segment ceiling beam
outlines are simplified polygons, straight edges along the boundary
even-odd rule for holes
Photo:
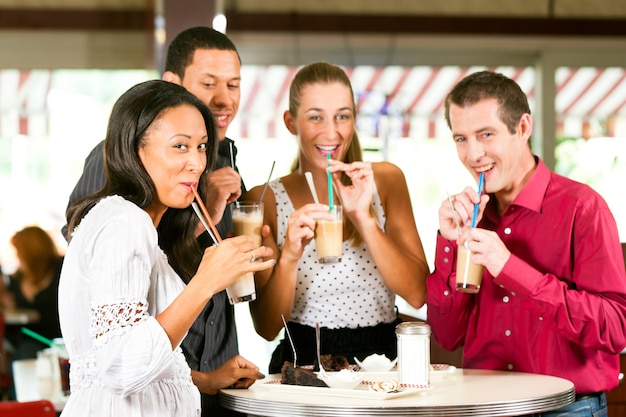
[[[384,33],[475,35],[556,36],[611,37],[626,37],[626,19],[584,19],[538,18],[478,17],[423,16],[425,15],[401,16],[364,14],[360,15],[280,13],[249,13],[233,11],[227,11],[228,31],[336,33],[358,33],[377,34]]]
[[[0,8],[0,29],[16,29],[35,30],[39,29],[76,30],[144,30],[153,26],[153,9],[135,10],[109,10],[57,9],[8,9]]]

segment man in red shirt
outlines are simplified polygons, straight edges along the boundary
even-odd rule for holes
[[[559,415],[596,416],[606,412],[606,392],[618,385],[619,355],[626,345],[626,277],[616,223],[605,201],[589,187],[551,172],[531,150],[532,119],[526,96],[514,81],[500,74],[486,71],[469,75],[453,88],[446,99],[445,114],[461,161],[475,178],[484,175],[484,195],[469,187],[451,198],[460,226],[460,236],[449,200],[444,201],[439,210],[439,230],[434,271],[427,279],[428,318],[435,340],[443,347],[451,351],[463,345],[463,366],[467,368],[520,371],[557,376],[573,381],[576,389],[576,402],[558,411]],[[484,265],[482,284],[477,295],[455,291],[457,245],[466,244],[473,253],[472,262]],[[479,207],[476,228],[471,227],[475,203]]]

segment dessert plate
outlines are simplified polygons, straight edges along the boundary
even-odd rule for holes
[[[352,389],[316,387],[289,385],[280,383],[280,375],[273,375],[268,377],[268,381],[253,385],[270,391],[291,394],[313,395],[343,397],[356,398],[386,400],[404,397],[418,394],[428,390],[432,389],[432,385],[424,385],[400,386],[401,391],[388,393],[382,392],[372,391],[369,386],[381,381],[397,379],[397,373],[393,372],[386,373],[378,372],[374,373],[364,372],[359,372],[365,374],[360,384]]]

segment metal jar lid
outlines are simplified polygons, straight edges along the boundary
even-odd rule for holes
[[[396,326],[396,334],[409,335],[430,335],[431,331],[430,327],[427,323],[423,322],[402,322]]]

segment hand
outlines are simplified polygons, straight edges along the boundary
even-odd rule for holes
[[[232,167],[224,167],[211,172],[207,175],[207,187],[206,206],[212,219],[214,224],[218,224],[221,220],[227,204],[231,203],[237,200],[242,195],[241,184],[241,177]]]
[[[374,186],[374,177],[371,163],[363,162],[356,162],[348,164],[334,160],[330,160],[331,165],[327,170],[333,174],[333,184],[340,198],[345,213],[352,218],[356,218],[360,215],[364,215],[369,216],[369,211],[373,196]],[[352,185],[343,185],[340,180],[338,172],[343,171],[352,181]]]
[[[471,262],[481,264],[486,268],[493,277],[497,277],[500,273],[511,256],[511,252],[506,247],[500,238],[495,232],[483,229],[476,228],[472,229],[468,229],[461,237],[458,241],[459,246],[467,242],[468,249],[472,252]]]
[[[230,388],[249,388],[257,379],[263,379],[265,376],[259,372],[259,368],[251,362],[239,355],[228,360],[225,364],[213,371],[209,372],[192,371],[192,376],[193,382],[198,388],[200,392],[205,394],[214,395],[221,389]]]
[[[275,260],[271,259],[263,262],[259,259],[273,255],[272,249],[265,246],[255,248],[252,238],[245,236],[238,236],[231,238],[225,239],[217,246],[208,247],[205,251],[197,272],[193,279],[204,283],[208,294],[214,294],[224,289],[230,285],[238,278],[248,272],[255,272],[270,268],[275,264]]]
[[[456,240],[460,238],[457,228],[456,220],[458,220],[461,234],[465,232],[471,228],[472,220],[474,209],[474,204],[479,203],[479,209],[477,214],[476,225],[481,220],[484,210],[489,199],[489,195],[485,194],[478,196],[477,191],[470,187],[466,187],[461,193],[450,197],[457,219],[455,220],[454,215],[448,199],[444,200],[441,205],[439,211],[439,230],[441,235],[448,240]]]
[[[281,258],[294,261],[299,260],[302,255],[305,246],[313,239],[317,220],[332,220],[333,218],[330,213],[328,205],[318,204],[307,204],[292,213],[289,219],[287,229],[285,242],[281,254]]]

